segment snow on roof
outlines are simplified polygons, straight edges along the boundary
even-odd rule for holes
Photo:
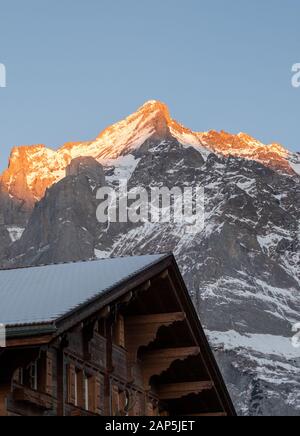
[[[52,322],[93,299],[104,294],[127,279],[136,275],[145,269],[161,261],[167,255],[151,255],[137,257],[119,258],[75,263],[71,263],[0,271],[0,324],[11,326],[45,323]]]

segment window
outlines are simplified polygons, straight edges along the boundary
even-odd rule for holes
[[[89,408],[90,404],[89,400],[90,390],[90,381],[91,377],[90,377],[85,374],[84,379],[84,388],[85,386],[84,393],[85,393],[84,398],[84,402],[85,410],[90,410]]]
[[[33,390],[37,391],[38,387],[38,368],[37,361],[35,361],[31,363],[28,368],[29,380],[29,387]]]
[[[67,366],[67,398],[68,403],[74,406],[99,415],[103,413],[103,388],[104,380],[102,374],[92,375],[77,368],[72,363]]]
[[[38,361],[35,361],[31,363],[24,369],[25,368],[19,368],[14,372],[13,377],[13,382],[25,387],[32,389],[37,391],[39,386],[38,373]]]
[[[99,374],[95,375],[91,375],[87,373],[84,373],[84,406],[83,404],[84,409],[88,411],[96,414],[101,415],[103,411],[103,406],[102,401],[103,395],[103,377]]]
[[[92,412],[97,412],[96,407],[97,398],[97,394],[96,390],[98,385],[96,382],[97,378],[88,374],[85,374],[84,379],[84,384],[85,388],[84,393],[84,404],[85,410]]]
[[[13,382],[25,387],[29,388],[33,390],[45,393],[51,396],[53,395],[53,357],[52,353],[47,351],[40,353],[40,357],[36,360],[32,362],[25,368],[19,367],[14,373],[13,378]]]
[[[72,363],[67,366],[67,399],[68,403],[75,406],[75,407],[82,408],[84,407],[84,382],[83,371],[76,368]]]
[[[74,404],[77,408],[78,404],[78,373],[76,370],[74,373]]]
[[[18,379],[19,377],[18,383],[19,381],[20,385],[23,385],[24,383],[24,370],[25,369],[21,368],[19,370],[19,375]]]
[[[20,385],[24,385],[24,372],[23,368],[18,368],[15,372],[13,376],[13,382],[14,382]]]

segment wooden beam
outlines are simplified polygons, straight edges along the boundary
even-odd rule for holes
[[[120,299],[118,303],[124,304],[128,304],[132,299],[134,295],[133,292],[129,292],[129,293],[125,295],[125,296]]]
[[[6,348],[11,348],[29,346],[35,346],[48,344],[53,339],[53,335],[47,335],[45,336],[35,337],[25,338],[11,339],[7,339],[6,344]]]
[[[143,361],[148,364],[152,363],[157,362],[157,358],[162,361],[165,360],[184,360],[190,356],[194,356],[200,354],[200,347],[184,347],[182,348],[175,348],[156,350],[148,351],[144,353],[143,357]]]
[[[160,386],[157,391],[158,397],[159,395],[160,400],[165,400],[178,399],[193,394],[199,394],[204,391],[213,389],[214,385],[213,381],[200,381],[202,382],[182,383],[177,383],[165,385]]]
[[[173,323],[178,321],[182,321],[186,319],[186,315],[182,312],[177,312],[179,313],[168,313],[149,315],[136,316],[127,318],[126,323],[126,324],[131,325],[135,325],[140,324],[138,325],[149,324],[158,324],[156,323],[164,324],[168,324]]]
[[[160,274],[159,278],[163,280],[166,280],[169,276],[169,271],[168,269],[166,270]]]
[[[160,328],[164,326],[168,327],[177,322],[183,322],[186,318],[185,313],[180,312],[178,313],[169,313],[149,315],[129,317],[125,319],[126,346],[129,353],[130,362],[136,362],[138,350],[143,346],[147,346],[154,341]]]
[[[177,361],[183,361],[192,356],[196,356],[200,354],[200,347],[190,347],[188,348],[180,348],[156,350],[145,352],[142,358],[142,363],[144,383],[146,388],[149,387],[150,378],[156,375],[159,376],[165,371],[169,369],[173,362]]]
[[[211,379],[215,382],[216,387],[215,392],[222,410],[226,411],[229,416],[236,416],[236,412],[223,378],[217,364],[216,360],[207,340],[206,336],[196,312],[193,308],[190,311],[185,308],[190,304],[187,297],[188,292],[183,280],[181,280],[180,273],[178,266],[175,265],[176,271],[173,270],[169,277],[169,281],[176,296],[180,308],[185,311],[189,312],[190,316],[187,319],[187,323],[196,343],[201,344],[202,362],[203,366],[209,377]],[[177,289],[175,283],[179,279],[180,285]],[[173,275],[174,271],[176,275]]]
[[[148,280],[147,282],[142,285],[141,290],[144,291],[148,291],[151,287],[151,280]]]
[[[108,318],[111,313],[111,307],[108,305],[99,312],[99,316],[100,318],[104,318],[104,319]]]

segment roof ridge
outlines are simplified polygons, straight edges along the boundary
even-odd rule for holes
[[[57,266],[64,265],[71,265],[92,262],[100,262],[109,260],[135,258],[139,258],[147,256],[168,256],[174,254],[170,252],[166,252],[164,253],[148,253],[137,255],[131,255],[115,256],[101,259],[97,258],[90,259],[86,259],[71,261],[59,262],[55,262],[47,264],[42,264],[25,266],[11,267],[0,268],[0,273],[3,271],[14,271],[28,269],[47,267]]]

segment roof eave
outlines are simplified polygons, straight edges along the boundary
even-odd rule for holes
[[[237,416],[237,413],[231,397],[220,369],[215,356],[209,342],[202,325],[198,314],[190,296],[185,282],[183,278],[178,265],[174,256],[172,256],[172,265],[177,276],[179,283],[181,283],[181,289],[183,293],[185,299],[184,303],[191,318],[192,323],[192,327],[199,341],[199,343],[204,345],[204,348],[201,353],[205,352],[207,361],[213,371],[214,375],[214,379],[218,381],[218,391],[222,393],[222,402],[225,407],[227,412],[229,416]]]
[[[6,340],[18,339],[23,338],[30,338],[34,339],[34,337],[38,337],[46,335],[50,335],[54,334],[57,330],[56,326],[52,323],[41,323],[43,324],[38,324],[7,326],[6,329]]]

